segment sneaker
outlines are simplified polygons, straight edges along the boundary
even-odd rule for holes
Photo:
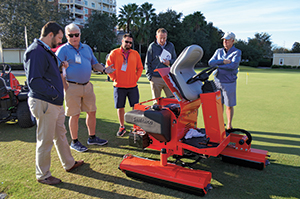
[[[90,138],[89,136],[87,143],[89,145],[104,145],[108,143],[108,141],[103,139],[101,139],[95,136],[94,138]]]
[[[120,127],[118,133],[117,131],[117,136],[123,136],[126,132],[126,131],[125,127]]]
[[[71,142],[70,148],[77,151],[78,152],[84,152],[88,150],[88,148],[83,145],[78,141],[75,143]]]

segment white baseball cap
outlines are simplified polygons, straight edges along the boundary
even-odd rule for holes
[[[235,41],[235,34],[232,32],[226,32],[222,38],[223,39],[229,40],[230,39],[234,39]]]

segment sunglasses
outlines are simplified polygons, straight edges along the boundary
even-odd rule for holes
[[[125,39],[125,43],[128,44],[132,44],[132,42],[130,41],[126,41]]]
[[[73,36],[78,37],[79,37],[80,33],[76,33],[74,34],[69,34],[67,35],[71,38],[73,38]]]

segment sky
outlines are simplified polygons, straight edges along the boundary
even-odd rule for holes
[[[150,1],[142,0],[117,0],[117,13],[118,15],[119,8],[130,3],[136,3],[137,5],[141,5],[146,2],[151,3],[156,10],[155,13],[166,12],[168,8],[174,10],[178,13],[181,12],[185,16],[193,13],[199,11],[203,14],[207,22],[212,22],[214,27],[216,27],[224,32],[233,31],[236,35],[236,39],[240,40],[248,41],[248,38],[254,38],[256,33],[267,33],[272,36],[270,37],[274,47],[284,47],[290,50],[295,42],[300,42],[300,0],[219,0],[148,0]]]

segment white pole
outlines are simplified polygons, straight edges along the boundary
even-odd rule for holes
[[[25,40],[26,50],[28,47],[28,43],[27,34],[27,30],[25,25]]]
[[[1,37],[0,40],[0,57],[1,63],[4,63],[4,59],[2,46]]]
[[[246,86],[248,83],[248,79],[249,73],[247,71],[246,78]]]

